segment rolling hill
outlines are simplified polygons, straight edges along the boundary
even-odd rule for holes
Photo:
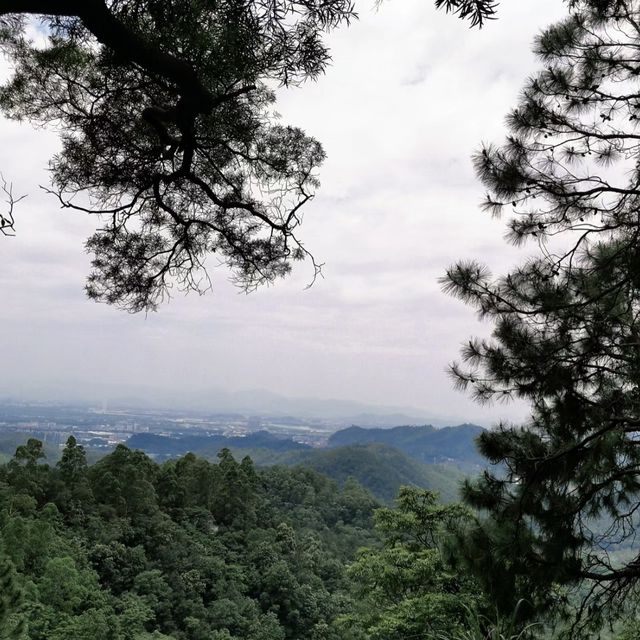
[[[474,440],[483,429],[473,424],[439,429],[429,426],[416,427],[406,426],[384,429],[353,427],[334,433],[329,439],[327,448],[313,448],[265,431],[256,432],[242,437],[227,437],[219,435],[195,435],[165,436],[154,434],[135,434],[127,442],[128,447],[140,449],[158,459],[180,456],[190,451],[214,461],[220,448],[229,448],[238,459],[248,454],[258,466],[284,465],[309,467],[331,478],[341,485],[349,478],[353,478],[378,498],[387,502],[393,501],[401,485],[410,485],[437,491],[445,502],[457,501],[459,486],[463,478],[478,471],[483,466],[483,460],[476,451]]]
[[[353,445],[324,450],[315,450],[289,454],[280,461],[288,465],[300,465],[311,468],[333,479],[341,485],[350,477],[355,479],[379,499],[389,502],[394,499],[402,485],[410,485],[439,492],[442,502],[452,502],[459,499],[458,488],[466,475],[454,467],[435,464],[425,464],[410,458],[399,450],[384,444],[373,443],[361,445]]]
[[[332,448],[337,447],[377,443],[384,444],[398,449],[414,459],[424,463],[454,465],[466,471],[476,471],[483,467],[486,463],[475,448],[475,439],[484,429],[471,423],[453,427],[437,428],[429,425],[421,426],[401,426],[387,429],[364,428],[355,426],[336,432],[329,437],[328,446]]]

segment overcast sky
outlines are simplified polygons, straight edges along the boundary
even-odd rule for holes
[[[96,223],[82,214],[60,211],[55,201],[37,188],[47,183],[46,162],[56,148],[56,135],[0,120],[0,168],[17,194],[29,193],[17,211],[18,237],[0,240],[0,319],[3,341],[0,357],[0,392],[28,395],[46,387],[84,390],[112,385],[153,386],[179,391],[215,387],[233,391],[260,388],[286,395],[338,398],[368,403],[414,407],[431,414],[460,417],[485,424],[502,417],[515,419],[524,414],[523,406],[479,407],[453,388],[445,370],[466,338],[489,331],[463,303],[442,295],[437,281],[448,265],[461,258],[481,258],[497,272],[522,259],[533,248],[513,249],[503,242],[504,225],[478,210],[484,191],[474,177],[469,157],[482,140],[501,140],[505,113],[514,106],[521,85],[537,65],[530,51],[535,32],[563,14],[561,0],[503,0],[498,20],[479,31],[434,10],[432,0],[385,0],[378,11],[363,3],[358,6],[360,21],[329,36],[334,62],[319,82],[280,94],[279,109],[283,122],[300,126],[323,143],[329,157],[321,171],[322,185],[315,200],[307,207],[302,235],[306,245],[325,265],[323,278],[308,290],[303,289],[311,276],[311,265],[299,265],[293,276],[247,296],[233,288],[224,269],[213,269],[214,292],[204,297],[179,295],[153,315],[132,315],[86,300],[82,289],[89,262],[82,245]]]

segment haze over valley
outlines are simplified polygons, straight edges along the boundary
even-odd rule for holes
[[[117,408],[11,402],[0,403],[0,453],[8,460],[20,443],[34,437],[44,443],[50,463],[57,462],[69,437],[73,436],[94,461],[111,452],[120,444],[143,452],[159,462],[193,453],[214,460],[221,449],[230,449],[236,457],[249,455],[257,465],[303,465],[315,469],[342,484],[353,477],[380,499],[391,502],[401,485],[407,484],[437,491],[450,501],[456,500],[459,483],[465,475],[477,473],[485,464],[475,449],[475,439],[483,429],[474,425],[437,427],[423,423],[402,422],[405,426],[396,426],[395,419],[402,420],[400,415],[360,415],[359,426],[353,426],[358,416],[348,420],[295,417],[291,415],[189,412],[129,407]]]

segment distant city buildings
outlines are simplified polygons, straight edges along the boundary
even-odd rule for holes
[[[15,434],[20,441],[23,436],[37,438],[53,446],[62,446],[72,433],[79,443],[94,448],[111,448],[120,443],[126,443],[132,435],[142,433],[170,436],[194,434],[240,437],[259,431],[267,431],[313,447],[326,445],[328,434],[335,430],[335,423],[318,420],[314,421],[293,417],[273,417],[260,415],[220,414],[182,415],[178,412],[109,408],[105,400],[100,407],[90,407],[44,406],[40,404],[0,404],[0,434]]]

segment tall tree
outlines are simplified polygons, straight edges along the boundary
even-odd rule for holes
[[[597,2],[573,2],[570,17],[542,32],[534,47],[544,67],[525,87],[518,107],[508,117],[509,138],[503,146],[485,146],[475,158],[476,170],[489,191],[485,207],[493,213],[510,210],[509,239],[517,245],[529,239],[538,242],[540,253],[504,277],[493,278],[487,268],[474,262],[460,263],[448,271],[444,287],[475,307],[495,324],[492,340],[471,340],[463,351],[465,365],[455,364],[452,372],[459,386],[470,389],[480,402],[517,397],[531,402],[531,419],[519,428],[506,424],[479,437],[480,451],[500,468],[465,486],[467,502],[490,513],[466,547],[467,558],[491,584],[518,596],[549,605],[551,585],[583,585],[581,614],[590,610],[591,619],[622,602],[640,583],[640,555],[634,545],[640,507],[640,221],[639,99],[640,3],[635,0],[604,0]],[[491,581],[491,572],[498,566],[503,578]],[[625,545],[631,548],[627,555],[613,553]]]
[[[69,436],[62,452],[61,458],[57,465],[63,479],[66,483],[71,484],[77,483],[80,478],[87,472],[87,464],[86,453],[84,447],[78,444],[75,436]]]

